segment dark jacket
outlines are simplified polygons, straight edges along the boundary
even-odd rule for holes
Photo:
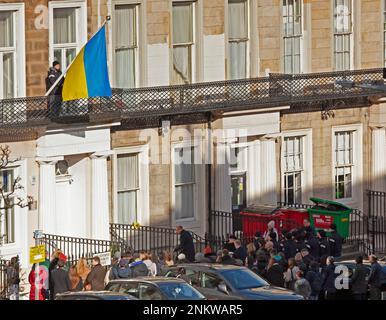
[[[310,254],[307,255],[302,258],[302,262],[304,263],[306,268],[305,272],[309,272],[307,271],[311,268],[310,267],[311,262],[315,261],[315,258]]]
[[[132,277],[134,278],[139,277],[148,276],[149,272],[149,271],[146,265],[143,261],[138,261],[131,263],[130,266],[132,273]]]
[[[91,286],[91,290],[94,291],[100,291],[104,289],[104,281],[106,273],[106,270],[102,265],[98,264],[92,268],[86,279],[85,284],[86,287],[89,283]]]
[[[57,294],[62,293],[69,291],[70,291],[71,287],[71,284],[69,279],[68,274],[63,268],[58,268],[54,270],[53,270],[51,274],[52,287],[53,291],[53,298],[55,298]]]
[[[325,255],[328,256],[330,256],[330,249],[329,242],[326,238],[323,238],[319,239],[319,257],[321,257]]]
[[[330,255],[334,257],[340,257],[342,253],[342,249],[343,239],[337,232],[338,231],[333,231],[331,234],[331,235],[328,240],[329,240],[330,250]]]
[[[352,277],[351,276],[352,292],[355,294],[365,294],[367,291],[368,282],[366,278],[367,269],[366,268],[363,264],[357,264],[354,270]]]
[[[326,267],[325,272],[323,276],[323,290],[329,293],[334,293],[336,292],[335,281],[337,274],[335,274],[335,265],[333,264],[331,264]]]
[[[305,244],[307,248],[309,251],[310,255],[316,259],[317,261],[319,258],[319,243],[317,239],[313,236],[311,236],[306,240]]]
[[[46,80],[46,90],[48,91],[52,86],[59,78],[62,74],[62,72],[61,71],[57,71],[55,68],[51,67],[48,72]],[[56,86],[50,93],[50,95],[57,95],[61,96],[63,87],[64,80],[63,77]]]
[[[285,240],[280,243],[279,248],[284,254],[286,259],[294,258],[296,254],[296,245],[294,241],[292,240]]]
[[[245,261],[248,255],[246,249],[242,246],[238,248],[234,251],[233,257],[234,259],[238,259],[242,261],[243,265],[245,265]]]
[[[284,287],[284,273],[282,268],[278,263],[274,263],[267,271],[266,280],[275,286]]]
[[[380,288],[381,286],[381,278],[382,268],[378,262],[375,262],[371,264],[371,269],[368,281],[369,286],[372,288]]]
[[[311,296],[318,296],[320,292],[322,289],[322,277],[321,273],[318,270],[312,269],[307,272],[306,278],[310,284],[311,288]]]
[[[223,249],[227,249],[230,252],[234,252],[236,249],[234,243],[230,243],[228,242],[224,244]]]
[[[190,232],[186,231],[187,230],[183,230],[180,234],[180,245],[176,247],[175,251],[179,250],[181,253],[185,254],[187,260],[191,262],[194,262],[195,258],[195,250],[192,236],[191,236]]]
[[[221,260],[221,263],[225,265],[235,265],[237,264],[236,259],[233,258],[229,255],[224,255]]]

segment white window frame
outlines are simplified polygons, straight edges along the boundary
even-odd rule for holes
[[[304,72],[305,67],[304,65],[306,62],[304,58],[304,1],[302,0],[295,0],[301,2],[300,5],[301,15],[300,13],[301,21],[301,30],[300,34],[295,35],[295,33],[286,35],[285,26],[282,20],[282,31],[283,45],[282,56],[283,62],[282,64],[283,72],[285,72],[285,56],[286,58],[285,51],[285,40],[288,39],[292,39],[292,43],[296,38],[299,38],[300,45],[299,60],[300,58],[299,64],[299,68],[300,68],[299,72],[293,72],[294,67],[293,64],[294,58],[293,51],[291,55],[292,59],[292,64],[291,68],[292,72],[291,74],[299,74]],[[289,1],[287,0],[281,0],[281,11],[283,14],[284,1]],[[282,14],[282,18],[284,21],[284,17]],[[291,16],[287,14],[287,17]]]
[[[137,202],[138,218],[138,222],[142,225],[150,225],[149,202],[149,155],[149,145],[142,145],[140,146],[134,146],[118,148],[114,148],[113,161],[113,175],[114,179],[113,184],[113,221],[118,224],[118,165],[117,163],[118,155],[138,154],[138,166],[139,164],[138,172],[139,182],[138,180],[139,189]]]
[[[14,86],[15,98],[20,97],[26,97],[26,70],[25,63],[26,59],[25,52],[25,3],[0,3],[0,11],[15,11],[14,20],[14,33],[15,45],[14,49],[15,57],[14,63],[15,81]],[[4,99],[3,94],[3,80],[0,76],[0,99]],[[2,51],[0,48],[0,74],[3,75],[2,55]]]
[[[80,53],[79,52],[87,42],[87,2],[84,0],[77,0],[72,1],[50,1],[48,5],[49,9],[49,60],[50,66],[54,60],[54,51],[56,46],[53,41],[54,33],[54,17],[53,13],[54,9],[67,8],[80,8],[77,10],[76,23],[77,28],[76,33],[78,38],[76,44],[76,54]]]
[[[14,256],[19,255],[21,258],[21,264],[25,267],[29,266],[28,257],[28,239],[29,241],[28,232],[28,207],[22,208],[16,206],[14,207],[15,223],[15,242],[1,245],[0,248],[0,255],[4,258],[9,259]],[[21,183],[24,188],[21,195],[22,199],[26,199],[28,192],[28,184],[26,169],[27,171],[27,160],[23,159],[15,162],[8,166],[6,169],[10,170],[14,170],[14,178],[21,177]]]
[[[171,146],[171,160],[172,173],[171,177],[172,195],[172,218],[174,222],[182,224],[187,223],[195,222],[199,220],[199,216],[198,211],[200,208],[198,201],[198,195],[199,191],[198,189],[202,182],[200,178],[202,174],[198,168],[199,163],[194,165],[194,175],[193,202],[194,206],[193,210],[194,216],[190,218],[176,219],[175,204],[175,167],[174,159],[175,149],[184,148],[193,148],[194,152],[194,158],[195,162],[197,159],[196,155],[202,155],[202,147],[199,141],[188,141],[190,140],[182,142],[173,142]]]
[[[199,6],[199,0],[172,0],[171,3],[170,19],[171,23],[170,32],[171,45],[170,46],[171,50],[170,55],[170,84],[174,86],[173,79],[174,70],[173,53],[174,45],[173,34],[173,20],[172,16],[173,4],[178,4],[182,5],[182,4],[186,3],[192,4],[193,16],[193,20],[192,18],[193,23],[192,27],[193,35],[193,42],[191,45],[191,83],[195,83],[198,78],[198,65],[197,60],[198,56],[198,45],[199,35],[201,30],[198,30],[199,23],[197,22],[198,18]]]
[[[346,70],[352,70],[354,67],[354,16],[355,4],[353,0],[348,0],[351,6],[350,17],[350,30],[347,32],[336,32],[335,27],[336,11],[336,7],[335,5],[337,0],[332,0],[332,31],[333,29],[332,36],[332,49],[333,47],[332,58],[333,66],[335,71],[345,71],[337,69],[336,60],[336,47],[335,42],[336,44],[335,38],[340,36],[343,37],[346,35],[349,35],[349,42],[350,40],[349,48],[350,52],[349,53],[349,69]]]
[[[383,55],[382,53],[383,61],[383,66],[386,67],[386,0],[382,0],[381,3],[381,8],[382,20],[381,27],[383,31],[382,34],[382,41]]]
[[[246,78],[249,78],[251,75],[251,59],[250,55],[251,55],[252,27],[251,7],[253,1],[249,0],[246,0],[247,4],[247,31],[246,50]],[[229,36],[229,13],[228,15],[229,7],[229,0],[224,0],[226,1],[226,5],[227,11],[225,17],[226,43],[227,70],[227,74],[226,75],[227,79],[231,79],[230,76],[230,50],[229,41],[230,43]]]
[[[311,196],[312,198],[313,190],[313,157],[312,130],[310,127],[309,129],[297,130],[283,131],[281,137],[282,138],[281,145],[281,153],[280,157],[281,173],[281,198],[284,202],[285,196],[285,189],[284,191],[285,183],[285,171],[284,150],[283,146],[284,142],[284,138],[298,137],[302,137],[303,168],[301,171],[301,191],[302,203],[308,203]]]
[[[350,125],[337,126],[332,127],[332,133],[331,137],[332,141],[332,148],[331,152],[332,158],[332,199],[350,206],[361,209],[363,208],[363,124],[354,124]],[[353,131],[353,146],[352,155],[353,159],[352,174],[352,194],[350,198],[346,198],[336,199],[335,188],[335,147],[336,149],[335,140],[335,133],[340,132],[345,132],[348,131]]]
[[[136,6],[136,39],[137,41],[135,51],[135,87],[139,87],[143,81],[141,73],[141,68],[140,66],[145,59],[143,59],[143,36],[142,38],[143,30],[143,16],[144,4],[140,1],[121,0],[121,1],[118,0],[113,2],[112,7],[112,15],[114,18],[117,5],[118,6],[125,5],[131,5]],[[115,32],[117,28],[115,21],[113,18],[112,24],[113,22],[112,43],[112,60],[113,66],[112,70],[114,87],[117,87],[116,83],[115,70],[116,59],[115,58]]]

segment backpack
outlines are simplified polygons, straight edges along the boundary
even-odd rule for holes
[[[322,289],[322,279],[321,274],[313,271],[310,271],[310,274],[311,272],[313,276],[311,280],[310,278],[310,283],[312,290],[312,291],[316,292],[320,292]]]

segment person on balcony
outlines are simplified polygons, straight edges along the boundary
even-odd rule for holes
[[[50,93],[48,97],[48,102],[49,118],[54,119],[58,117],[60,113],[60,109],[62,102],[62,93],[63,87],[64,79],[63,77]],[[51,68],[49,68],[46,80],[46,91],[48,91],[62,75],[61,66],[58,61],[54,61]]]
[[[179,251],[181,253],[185,254],[186,258],[189,262],[194,262],[195,254],[195,250],[192,236],[189,231],[184,230],[182,226],[177,226],[176,229],[176,233],[179,235],[180,239],[180,243],[175,249],[175,251]]]

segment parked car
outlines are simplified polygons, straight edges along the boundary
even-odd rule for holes
[[[68,292],[60,294],[57,295],[55,300],[138,300],[137,298],[124,294],[107,291],[82,291],[80,292]]]
[[[351,278],[355,270],[356,266],[356,264],[354,260],[346,260],[344,261],[340,261],[335,263],[336,266],[342,265],[346,266],[348,270],[348,274],[345,276],[348,276],[349,288],[350,289],[341,289],[337,291],[337,299],[348,300],[354,299],[353,298],[351,283]],[[363,264],[366,268],[367,273],[367,277],[369,276],[371,269],[371,265],[369,261],[364,259]],[[381,260],[379,262],[383,269],[386,271],[386,263]],[[386,291],[386,283],[385,281],[382,285],[381,290],[382,292]]]
[[[292,291],[270,285],[269,283],[247,268],[240,266],[215,264],[195,263],[189,264],[182,264],[175,267],[171,267],[165,274],[166,277],[180,277],[180,268],[184,268],[185,272],[184,278],[194,287],[209,299],[218,299],[230,298],[252,300],[303,300],[302,296],[296,294]]]
[[[111,280],[105,289],[112,292],[127,294],[141,300],[205,300],[205,297],[197,290],[183,280],[181,279],[174,279],[162,277],[140,277],[132,279]]]

